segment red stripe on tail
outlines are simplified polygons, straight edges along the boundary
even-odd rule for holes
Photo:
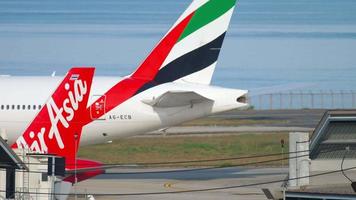
[[[194,12],[189,15],[168,33],[159,43],[133,74],[132,77],[133,78],[149,80],[153,80],[164,61],[173,47],[176,43],[186,27],[194,14]]]

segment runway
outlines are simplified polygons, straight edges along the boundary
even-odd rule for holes
[[[212,124],[208,126],[188,126],[184,125],[167,128],[168,129],[154,131],[143,135],[135,136],[138,137],[144,137],[152,135],[163,135],[161,134],[170,135],[195,135],[204,134],[202,135],[211,134],[232,134],[261,133],[259,134],[274,132],[312,132],[321,119],[325,111],[321,109],[302,109],[300,110],[241,110],[233,111],[207,117],[207,118],[219,120],[219,119],[250,120],[254,121],[254,124],[241,124],[232,126],[220,125],[216,125]],[[264,123],[267,119],[270,123]]]
[[[274,123],[269,126],[290,127],[303,127],[314,128],[319,122],[325,112],[325,109],[297,109],[295,110],[250,110],[232,111],[216,115],[211,117],[221,118],[236,119],[262,120],[267,120],[276,121],[279,123]],[[266,126],[266,124],[263,125]]]
[[[238,186],[284,179],[288,172],[288,168],[250,168],[233,167],[229,168],[222,168],[194,171],[190,171],[163,173],[157,173],[157,171],[185,170],[188,168],[173,169],[169,168],[151,169],[118,169],[106,171],[109,173],[125,173],[123,174],[105,174],[89,180],[79,183],[74,188],[72,192],[93,194],[97,193],[120,194],[140,193],[161,192],[169,192],[187,190],[195,190],[228,186]],[[127,195],[121,196],[106,196],[94,195],[96,199],[149,199],[204,199],[241,199],[258,200],[266,199],[261,188],[274,187],[280,187],[282,183],[275,183],[273,184],[247,187],[242,187],[220,190],[216,190],[200,192],[182,193],[177,194],[145,195],[131,196]],[[131,174],[124,174],[127,172],[139,172]],[[153,172],[151,173],[141,173],[143,172]]]
[[[169,135],[179,135],[183,134],[185,135],[210,134],[235,134],[258,133],[283,132],[311,132],[315,128],[286,126],[287,127],[277,126],[180,126],[178,127],[172,127],[165,130],[164,134]],[[155,131],[144,135],[136,136],[137,137],[142,137],[152,135],[162,135],[162,131]]]

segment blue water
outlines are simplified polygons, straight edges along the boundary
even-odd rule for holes
[[[188,5],[191,0],[60,0],[0,0],[0,74],[23,75],[49,75],[54,71],[62,75],[72,66],[88,65],[97,67],[97,75],[126,75],[132,72]],[[214,85],[247,89],[295,83],[306,83],[310,85],[307,89],[320,90],[352,90],[356,88],[356,0],[275,0],[271,1],[261,0],[241,0],[236,8],[213,79]]]

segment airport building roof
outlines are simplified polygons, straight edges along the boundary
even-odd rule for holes
[[[309,192],[298,192],[286,191],[286,200],[351,200],[356,198],[356,196],[353,194],[333,194],[327,193]]]
[[[310,145],[310,159],[341,159],[345,155],[346,158],[356,158],[356,110],[330,110],[325,113],[320,122],[316,128],[311,138]],[[346,152],[346,148],[350,148],[348,152]]]
[[[16,154],[6,142],[0,137],[0,168],[10,168],[23,169],[27,169],[27,167],[26,166]]]

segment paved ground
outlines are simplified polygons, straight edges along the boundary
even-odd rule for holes
[[[310,132],[314,130],[314,128],[304,127],[299,127],[285,126],[287,127],[279,126],[181,126],[177,127],[172,127],[165,130],[164,129],[164,134],[170,135],[179,134],[189,135],[200,134],[228,134],[251,133],[251,132],[255,133],[278,132]],[[162,131],[155,131],[148,134],[142,135],[136,137],[142,137],[142,136],[162,134]]]
[[[311,109],[307,109],[303,110],[254,110],[234,111],[208,117],[213,118],[242,119],[253,120],[257,122],[253,125],[227,126],[181,126],[171,127],[163,131],[161,130],[156,131],[143,135],[138,136],[138,137],[161,134],[206,134],[231,133],[235,134],[252,132],[256,133],[273,132],[312,132],[317,125],[324,114],[325,110]],[[259,120],[263,121],[267,120],[270,121],[274,121],[270,125],[265,123],[258,124]]]
[[[79,183],[72,192],[92,194],[96,193],[123,194],[161,192],[169,192],[187,190],[194,190],[218,187],[239,186],[247,186],[220,190],[197,192],[175,194],[145,195],[138,195],[106,196],[94,195],[96,200],[107,199],[123,199],[127,200],[150,199],[174,199],[192,199],[197,200],[224,199],[265,200],[266,198],[262,191],[262,188],[275,189],[281,189],[282,182],[253,186],[250,184],[284,180],[288,172],[288,168],[250,168],[233,167],[229,168],[223,168],[195,171],[176,172],[166,173],[157,173],[157,171],[176,170],[185,170],[183,169],[167,169],[163,168],[157,169],[119,169],[108,171],[110,173],[124,173],[122,174],[108,174],[99,176],[96,178]],[[310,178],[310,186],[304,187],[302,191],[342,193],[355,194],[352,190],[349,181],[340,172],[331,174],[319,176]],[[349,177],[354,180],[356,179],[356,170],[346,172]],[[311,174],[318,174],[324,172],[312,172]],[[137,172],[132,174],[129,172]]]
[[[295,127],[305,127],[314,128],[319,122],[325,111],[321,109],[300,109],[296,110],[251,110],[235,111],[227,112],[222,114],[210,117],[225,118],[245,119],[256,120],[274,120],[282,122],[276,125],[274,122],[272,126],[279,126],[288,127],[286,126]]]
[[[192,171],[168,173],[148,173],[126,174],[112,174],[102,175],[96,178],[78,184],[75,189],[78,193],[82,192],[95,193],[114,193],[118,194],[129,193],[158,192],[166,192],[186,190],[191,190],[229,186],[238,186],[275,180],[283,180],[286,176],[287,172],[287,168],[241,168],[234,167],[230,168],[224,168],[196,171]],[[196,200],[201,199],[244,199],[257,200],[266,199],[261,188],[272,187],[280,187],[281,183],[265,185],[254,187],[245,187],[222,190],[174,194],[155,195],[135,196],[95,196],[95,199],[192,199]],[[165,170],[173,170],[171,169],[140,169],[135,172]],[[133,171],[133,169],[122,169],[109,172],[121,172]]]

